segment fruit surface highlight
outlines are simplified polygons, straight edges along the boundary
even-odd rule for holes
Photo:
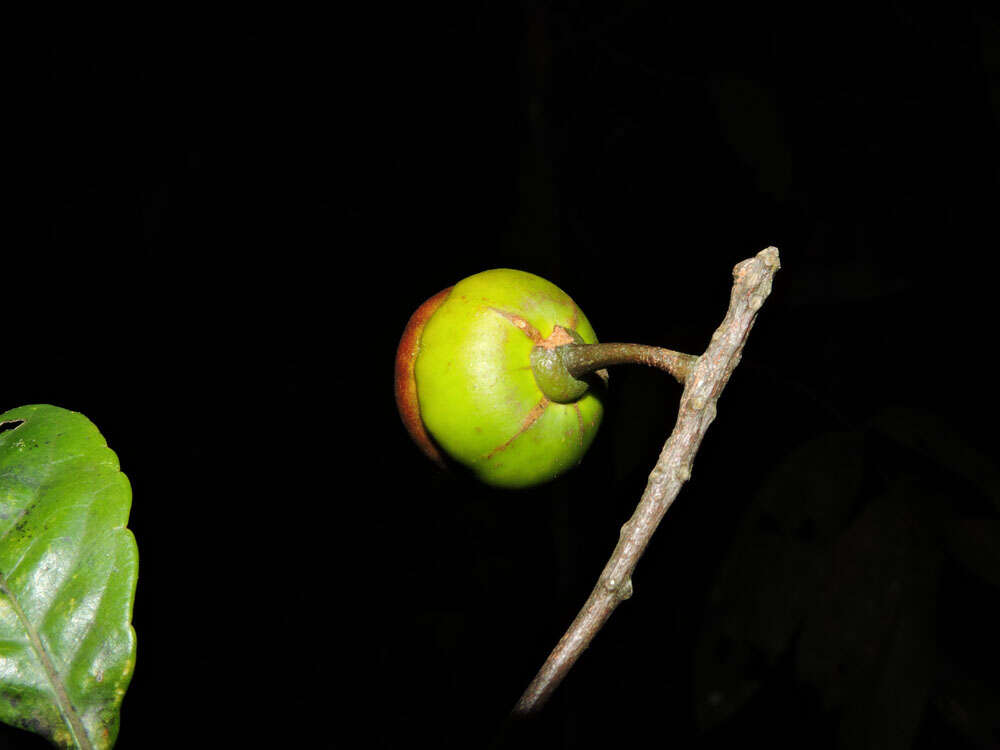
[[[597,338],[589,322],[570,297],[553,284],[531,273],[509,269],[492,269],[469,277],[425,302],[411,318],[401,339],[396,360],[396,397],[403,423],[422,451],[438,463],[445,463],[444,455],[472,471],[483,483],[506,488],[524,488],[552,480],[577,464],[592,443],[603,413],[601,380],[589,378],[590,387],[576,399],[559,404],[543,395],[532,368],[532,351],[536,346],[550,348],[577,341],[596,344]]]

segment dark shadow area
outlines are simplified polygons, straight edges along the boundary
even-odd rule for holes
[[[18,195],[28,241],[4,250],[3,410],[45,402],[83,412],[98,425],[134,486],[131,525],[139,544],[136,674],[124,702],[119,747],[329,747],[582,748],[657,744],[706,750],[763,741],[773,748],[987,748],[999,746],[1000,498],[992,360],[1000,182],[1000,14],[987,3],[924,12],[890,3],[838,6],[836,11],[684,8],[655,3],[519,3],[379,6],[376,19],[289,23],[263,17],[50,38],[41,129],[28,154],[35,164]],[[507,726],[505,716],[591,590],[673,424],[680,387],[669,376],[640,368],[612,370],[603,426],[582,466],[555,483],[520,493],[501,492],[438,470],[412,445],[396,414],[391,376],[396,344],[411,312],[431,294],[485,268],[518,267],[549,279],[572,296],[604,341],[629,341],[700,353],[725,313],[734,265],[772,244],[783,263],[684,489],[635,571],[634,589],[536,721]],[[0,726],[0,746],[41,747],[35,739]]]

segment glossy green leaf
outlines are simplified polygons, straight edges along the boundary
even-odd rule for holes
[[[112,748],[118,734],[120,707],[135,665],[135,635],[131,622],[137,572],[137,547],[127,524],[132,490],[114,455],[95,426],[81,414],[48,405],[20,407],[0,415],[0,720],[42,735],[61,748]]]

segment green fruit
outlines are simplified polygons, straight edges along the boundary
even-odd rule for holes
[[[402,338],[396,360],[396,397],[404,423],[419,446],[432,458],[441,462],[441,452],[471,470],[480,480],[497,487],[522,488],[549,481],[576,465],[587,451],[597,431],[603,411],[599,387],[593,385],[567,397],[565,403],[557,403],[543,395],[532,367],[532,352],[536,347],[549,348],[575,341],[597,343],[593,328],[571,298],[556,286],[534,274],[510,269],[495,269],[475,274],[433,297],[414,314]]]

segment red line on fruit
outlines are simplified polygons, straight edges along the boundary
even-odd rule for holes
[[[543,397],[529,412],[521,426],[515,434],[501,445],[495,448],[484,456],[484,460],[488,460],[507,449],[513,442],[516,439],[530,428],[542,415],[550,402],[547,398]]]
[[[541,345],[543,341],[543,339],[539,331],[521,316],[493,307],[487,309],[489,309],[505,318],[526,335],[535,343]]]

